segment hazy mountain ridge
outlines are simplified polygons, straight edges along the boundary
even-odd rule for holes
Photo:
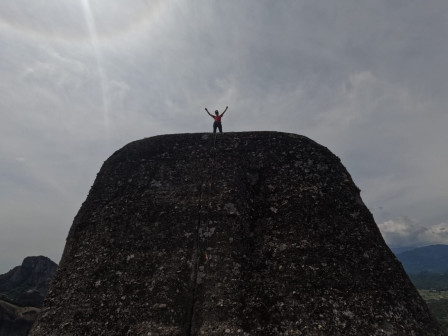
[[[396,253],[396,256],[402,264],[408,274],[431,273],[443,274],[448,273],[448,245],[436,244],[438,245],[432,245],[416,248],[399,253]]]
[[[14,303],[21,306],[26,306],[41,307],[45,296],[47,294],[50,282],[57,268],[57,264],[52,261],[48,258],[43,256],[31,256],[24,259],[21,266],[15,267],[8,272],[0,276],[0,295],[6,296],[8,298]]]
[[[5,274],[0,275],[0,336],[24,336],[28,334],[39,312],[51,281],[57,268],[57,264],[46,257],[40,256],[35,257],[31,256],[25,258],[20,266],[16,266]]]

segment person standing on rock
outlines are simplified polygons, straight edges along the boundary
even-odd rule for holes
[[[218,110],[215,111],[215,115],[213,115],[209,112],[207,108],[205,108],[206,112],[214,119],[213,128],[213,133],[216,133],[216,129],[218,128],[220,133],[222,133],[222,126],[221,119],[227,110],[228,108],[228,106],[227,105],[223,113],[221,114],[219,114]]]

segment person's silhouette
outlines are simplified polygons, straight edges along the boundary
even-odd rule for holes
[[[205,108],[206,112],[214,119],[213,128],[213,133],[216,133],[216,129],[218,128],[220,133],[222,133],[222,126],[221,119],[227,110],[228,108],[228,106],[226,106],[226,107],[222,114],[219,114],[218,110],[215,111],[215,115],[213,115],[209,112],[207,108]]]

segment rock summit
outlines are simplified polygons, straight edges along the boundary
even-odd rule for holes
[[[72,225],[61,262],[32,335],[171,335],[232,335],[261,336],[284,335],[366,335],[443,335],[442,331],[395,257],[385,243],[353,180],[338,158],[326,148],[303,136],[274,132],[242,132],[213,135],[209,134],[182,134],[158,136],[133,142],[114,153],[104,164]]]

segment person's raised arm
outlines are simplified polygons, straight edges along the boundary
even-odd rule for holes
[[[205,109],[209,116],[211,116],[213,118],[215,117],[211,114],[210,113],[206,107]]]
[[[228,107],[227,105],[225,109],[221,115],[222,117],[226,111],[227,111]]]

